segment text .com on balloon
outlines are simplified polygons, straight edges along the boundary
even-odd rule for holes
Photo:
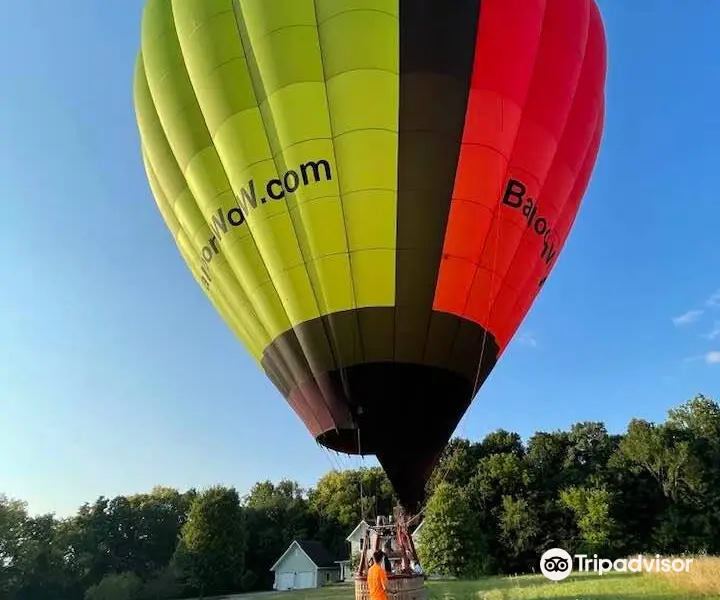
[[[616,559],[601,558],[597,555],[577,554],[571,555],[565,550],[558,548],[553,548],[543,553],[539,562],[540,570],[545,577],[553,581],[560,581],[566,579],[572,572],[581,573],[594,573],[602,575],[612,572],[629,572],[634,573],[649,572],[674,572],[678,573],[689,572],[693,558],[665,558],[658,554],[652,555],[639,554],[633,557]]]

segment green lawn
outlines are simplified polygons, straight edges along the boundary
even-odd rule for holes
[[[637,574],[612,573],[601,576],[594,574],[573,575],[566,580],[558,583],[548,581],[543,576],[495,577],[474,581],[439,581],[427,582],[430,600],[524,600],[545,599],[568,600],[683,600],[703,597],[720,599],[719,595],[701,596],[696,593],[675,589],[669,581],[652,576]],[[315,590],[300,590],[264,595],[262,600],[354,600],[354,587],[350,584],[339,584]]]

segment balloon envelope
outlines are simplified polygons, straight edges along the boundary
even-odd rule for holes
[[[144,161],[153,195],[185,261],[215,307],[320,443],[341,452],[378,455],[402,503],[410,509],[422,500],[425,483],[470,402],[508,344],[560,254],[585,191],[598,152],[604,115],[605,43],[601,16],[592,0],[148,0],[142,20],[142,46],[135,73],[134,98]]]

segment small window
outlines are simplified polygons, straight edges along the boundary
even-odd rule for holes
[[[326,575],[325,580],[327,582],[329,581],[330,577],[329,573],[324,574]]]
[[[362,550],[363,548],[364,538],[361,538],[360,543],[360,549]]]

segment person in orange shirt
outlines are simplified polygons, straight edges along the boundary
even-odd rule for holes
[[[389,596],[394,596],[394,594],[388,590],[388,578],[387,573],[383,566],[385,557],[383,551],[376,551],[373,555],[373,564],[368,570],[367,581],[370,600],[389,600]]]

